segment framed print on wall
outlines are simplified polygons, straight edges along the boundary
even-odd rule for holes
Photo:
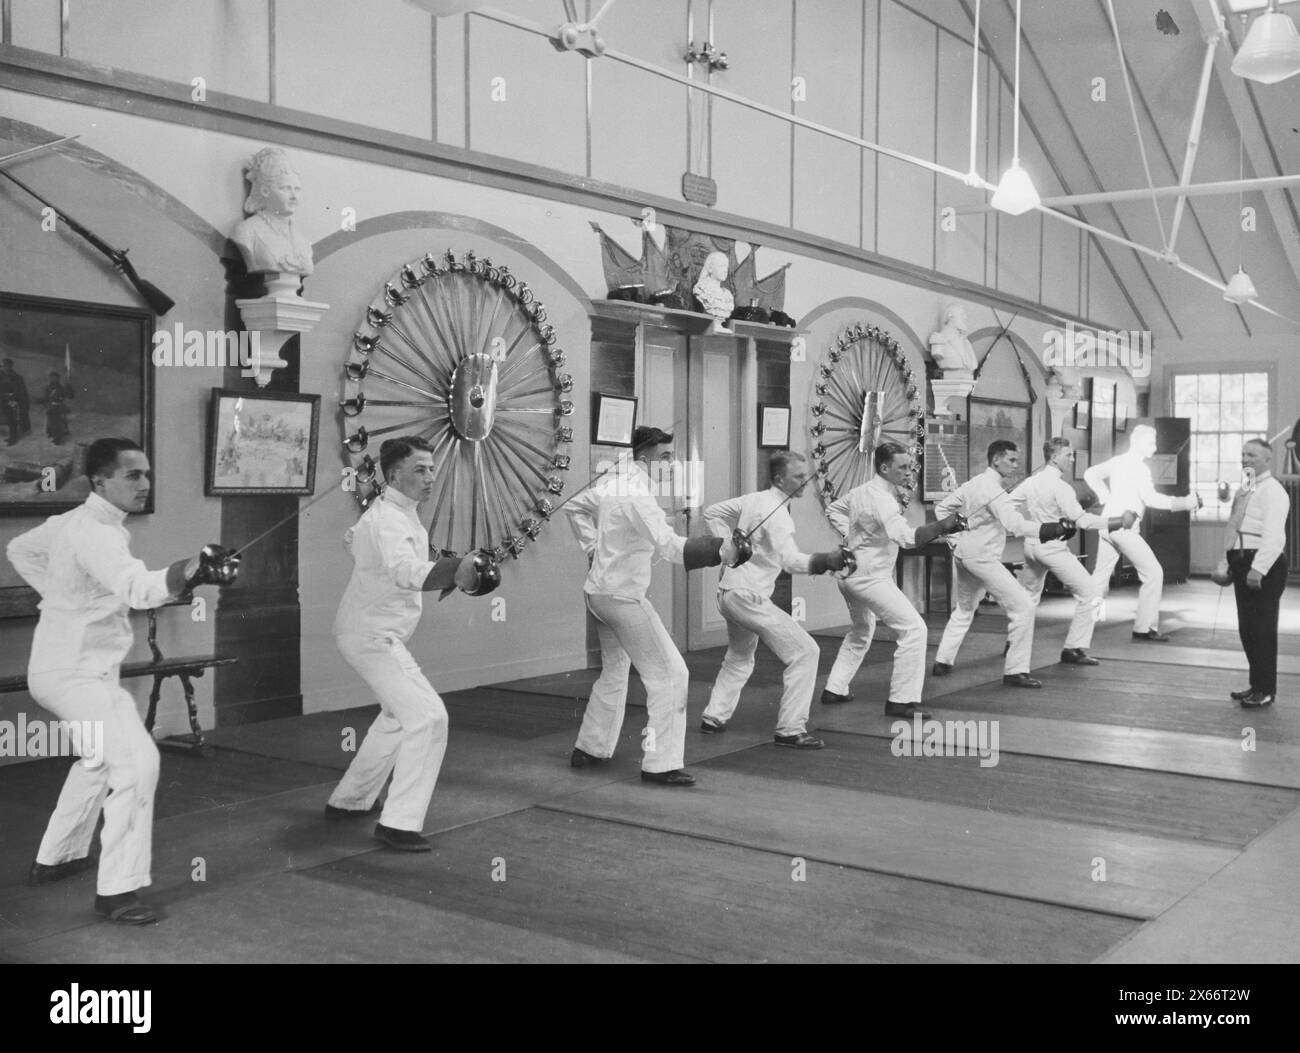
[[[789,442],[791,411],[790,405],[768,404],[760,403],[758,407],[759,417],[759,447],[764,449],[788,448]]]
[[[138,442],[152,461],[153,445],[152,366],[150,356],[153,315],[139,309],[0,293],[0,486],[0,515],[51,515],[74,508],[91,492],[83,470],[85,450],[98,437],[123,437]],[[154,512],[152,491],[143,513]]]
[[[625,397],[595,392],[593,396],[593,444],[626,447],[631,447],[635,421],[637,400],[633,397]]]
[[[1020,469],[1023,476],[1030,475],[1032,468],[1030,405],[972,397],[968,399],[970,420],[969,465],[969,477],[974,477],[987,469],[987,448],[993,441],[1005,439],[1016,443],[1020,452]]]
[[[205,488],[206,496],[274,494],[312,495],[314,488],[319,420],[320,395],[286,393],[256,393],[214,388],[210,406]]]

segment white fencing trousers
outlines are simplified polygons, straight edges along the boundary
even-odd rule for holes
[[[1036,607],[1039,603],[1048,571],[1052,572],[1073,595],[1076,600],[1074,614],[1063,647],[1067,649],[1087,649],[1091,645],[1097,614],[1105,592],[1061,540],[1042,542],[1027,538],[1024,543],[1025,564],[1018,578]]]
[[[715,681],[704,716],[719,723],[728,723],[736,708],[743,688],[752,674],[758,642],[762,641],[784,664],[783,692],[777,717],[776,734],[784,736],[797,735],[805,731],[815,686],[820,650],[813,638],[788,614],[776,606],[769,598],[749,589],[727,589],[718,592],[718,607],[728,625],[728,646],[722,666]]]
[[[1144,633],[1158,628],[1159,612],[1163,586],[1163,569],[1147,543],[1135,529],[1129,529],[1112,533],[1100,532],[1097,561],[1092,576],[1103,598],[1108,590],[1110,578],[1121,553],[1130,561],[1138,572],[1141,583],[1133,628],[1133,632]]]
[[[665,772],[683,768],[689,674],[684,660],[648,599],[587,593],[587,606],[596,619],[602,655],[602,672],[592,688],[575,747],[595,757],[612,758],[624,719],[630,666],[634,663],[647,692],[648,723],[643,736],[642,770],[649,772]]]
[[[97,894],[107,896],[135,891],[151,884],[151,847],[154,795],[159,773],[159,751],[145,728],[133,698],[119,685],[115,668],[108,676],[96,677],[45,673],[28,676],[31,694],[41,705],[62,720],[72,722],[92,721],[98,743],[83,743],[77,734],[72,743],[83,758],[71,766],[35,860],[47,866],[87,856],[102,806],[104,818],[97,883]]]
[[[898,637],[893,664],[888,701],[904,703],[921,701],[928,634],[924,619],[890,578],[851,577],[837,583],[849,610],[853,626],[843,639],[826,686],[827,690],[837,694],[848,694],[851,681],[857,673],[871,644],[878,620],[896,632]]]
[[[449,722],[446,707],[402,642],[393,637],[341,634],[335,637],[340,651],[375,694],[382,711],[372,723],[359,750],[329,800],[331,806],[352,810],[368,810],[376,801],[390,772],[393,778],[379,822],[392,829],[421,832],[447,747]]]
[[[972,622],[980,601],[986,591],[994,596],[1007,615],[1009,648],[1004,665],[1004,674],[1011,675],[1028,672],[1030,667],[1034,618],[1034,606],[1024,589],[1002,563],[995,559],[954,559],[956,588],[954,592],[956,606],[950,616],[936,655],[936,662],[952,665]]]

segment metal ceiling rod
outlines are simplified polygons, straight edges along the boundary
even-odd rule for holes
[[[1158,187],[1151,190],[1136,189],[1079,194],[1043,199],[1043,204],[1056,207],[1060,207],[1141,199],[1146,197],[1201,196],[1274,190],[1300,184],[1300,174],[1245,179],[1236,179],[1193,184]]]
[[[1106,0],[1107,11],[1114,36],[1120,65],[1135,133],[1147,183],[1148,190],[1154,190],[1154,181],[1152,177],[1141,128],[1135,104],[1126,60],[1112,0]],[[1152,203],[1161,237],[1167,251],[1172,251],[1172,240],[1165,230],[1164,224],[1157,199],[1153,195]]]
[[[998,188],[984,179],[899,151],[777,109],[722,89],[704,81],[694,81],[620,51],[606,49],[605,57],[659,77],[714,96],[775,118],[948,177],[990,192]],[[1040,204],[1037,211],[1095,235],[1172,265],[1222,291],[1228,288],[1225,284],[1185,264],[1169,251],[1143,245],[1071,216]],[[475,11],[476,15],[550,39],[553,32],[535,22],[504,12],[486,8]],[[1300,323],[1267,307],[1257,300],[1250,300],[1250,304],[1300,328]],[[1153,191],[1145,190],[1141,194],[1148,197]]]
[[[1217,30],[1207,35],[1206,48],[1193,118],[1189,132],[1182,173],[1179,186],[1184,187],[1189,185],[1197,151],[1204,117],[1209,86],[1213,68],[1214,54],[1220,41],[1226,38],[1227,32],[1222,18],[1216,12]],[[1169,251],[1173,253],[1186,202],[1186,195],[1180,195],[1177,201],[1167,245]]]

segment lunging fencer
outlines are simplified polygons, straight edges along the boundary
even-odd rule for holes
[[[1163,586],[1163,569],[1148,544],[1139,533],[1138,525],[1147,507],[1171,511],[1196,511],[1203,505],[1198,495],[1175,497],[1158,493],[1154,488],[1151,470],[1145,461],[1156,453],[1157,442],[1155,429],[1147,425],[1138,425],[1132,431],[1129,451],[1085,470],[1085,481],[1103,505],[1103,515],[1108,521],[1127,512],[1135,513],[1135,524],[1117,531],[1105,529],[1100,532],[1098,554],[1092,577],[1104,597],[1109,589],[1110,579],[1121,554],[1131,562],[1137,571],[1141,582],[1132,634],[1134,641],[1165,642],[1170,638],[1158,630],[1159,610]]]
[[[825,742],[807,732],[807,722],[815,687],[820,649],[809,633],[771,601],[772,592],[779,573],[821,574],[842,569],[846,559],[840,550],[810,554],[799,552],[789,505],[802,491],[809,478],[807,460],[801,454],[779,449],[769,458],[770,488],[713,504],[704,511],[705,526],[717,537],[731,537],[737,530],[750,539],[753,554],[745,565],[721,571],[716,603],[728,626],[728,646],[701,722],[701,731],[712,735],[725,731],[754,668],[756,649],[760,639],[784,664],[783,689],[774,736],[776,745],[801,749],[822,749]]]
[[[693,786],[695,779],[684,768],[688,681],[686,664],[647,596],[653,559],[683,564],[688,571],[718,565],[739,566],[748,556],[748,544],[715,537],[683,538],[671,530],[654,495],[649,465],[671,455],[672,434],[657,428],[639,425],[633,432],[633,452],[596,484],[572,497],[565,507],[571,525],[591,564],[584,587],[587,606],[596,620],[602,655],[602,671],[591,692],[569,764],[581,769],[612,758],[624,720],[629,672],[634,663],[647,691],[648,724],[643,741],[642,780],[673,786]]]
[[[1248,688],[1230,693],[1245,708],[1267,707],[1275,701],[1277,681],[1277,645],[1280,599],[1286,587],[1285,529],[1291,501],[1283,485],[1272,475],[1272,448],[1264,439],[1251,439],[1243,447],[1241,458],[1248,484],[1242,486],[1233,504],[1225,534],[1225,555],[1211,576],[1218,585],[1233,584],[1238,616],[1239,636],[1249,664],[1250,682]]]
[[[439,589],[444,596],[454,587],[478,596],[494,588],[497,571],[476,554],[440,557],[431,550],[428,532],[419,518],[418,505],[431,496],[436,477],[431,447],[421,438],[411,436],[386,440],[380,448],[380,468],[387,485],[345,537],[355,564],[332,628],[341,654],[372,690],[382,709],[326,805],[326,816],[335,819],[362,818],[377,810],[376,802],[391,772],[392,782],[373,835],[382,845],[399,851],[428,852],[432,847],[421,834],[448,743],[447,709],[406,647],[421,618],[423,592]]]
[[[1008,440],[996,440],[987,449],[988,468],[943,498],[935,508],[940,519],[959,512],[969,525],[955,543],[955,605],[943,634],[931,675],[940,676],[949,674],[985,591],[993,595],[1008,617],[1008,645],[1005,657],[1003,683],[1014,687],[1041,688],[1041,682],[1029,675],[1034,623],[1034,606],[1025,591],[1001,561],[1007,534],[1047,541],[1074,536],[1074,527],[1068,522],[1035,523],[1020,516],[1003,484],[1019,472],[1019,446]]]
[[[832,524],[845,538],[857,567],[837,584],[849,610],[852,626],[842,642],[821,699],[824,704],[842,704],[852,701],[851,685],[870,647],[878,619],[897,633],[897,642],[885,711],[886,715],[929,718],[920,706],[923,690],[927,627],[924,619],[895,582],[895,565],[900,547],[921,547],[939,537],[963,530],[966,522],[955,513],[937,521],[914,527],[903,517],[897,491],[911,480],[915,462],[903,445],[887,441],[876,448],[873,457],[875,473],[868,482],[847,492],[826,510]]]
[[[150,885],[153,809],[160,753],[142,721],[134,699],[120,684],[120,667],[134,641],[128,611],[155,608],[201,584],[228,585],[235,580],[239,558],[217,545],[206,546],[200,554],[153,572],[131,554],[126,518],[145,509],[152,486],[150,459],[132,440],[108,438],[90,444],[84,468],[92,489],[84,504],[10,540],[6,554],[17,571],[42,597],[27,673],[31,697],[69,726],[74,747],[81,758],[70,769],[29,874],[29,884],[46,884],[93,866],[90,849],[101,811],[104,815],[94,911],[102,917],[124,925],[156,922],[158,915],[138,898],[139,890]]]
[[[1076,599],[1075,608],[1060,657],[1060,663],[1095,666],[1100,661],[1088,654],[1103,590],[1061,538],[1042,542],[1030,536],[1024,540],[1025,560],[1019,579],[1035,606],[1039,604],[1048,571],[1052,572]],[[1013,502],[1024,505],[1026,518],[1039,523],[1069,521],[1078,529],[1104,529],[1115,532],[1131,528],[1139,517],[1131,510],[1108,519],[1084,511],[1064,474],[1072,470],[1075,454],[1068,439],[1055,437],[1043,444],[1045,466],[1011,490]]]

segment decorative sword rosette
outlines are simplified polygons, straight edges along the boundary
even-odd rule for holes
[[[811,452],[815,473],[820,479],[818,490],[824,508],[850,490],[868,481],[874,473],[873,452],[881,442],[892,440],[908,448],[919,465],[925,433],[925,416],[920,385],[897,340],[881,328],[859,322],[848,327],[828,345],[815,377],[810,431],[815,442]],[[905,508],[915,487],[914,479],[899,496]]]
[[[480,549],[497,565],[537,538],[552,508],[552,499],[563,492],[573,431],[565,419],[574,413],[573,378],[563,370],[566,360],[544,306],[531,289],[508,270],[468,251],[459,256],[449,250],[404,265],[369,307],[344,364],[346,390],[340,401],[344,456],[356,472],[356,498],[364,508],[383,490],[378,451],[384,438],[417,434],[431,444],[436,476],[432,502],[431,548],[454,555]]]

